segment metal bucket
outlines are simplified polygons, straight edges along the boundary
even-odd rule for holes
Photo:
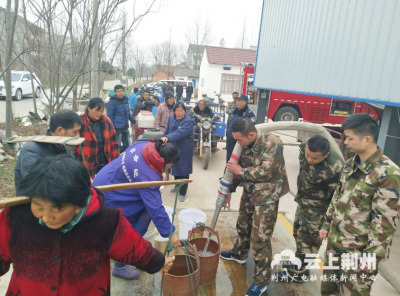
[[[162,287],[164,296],[193,296],[192,284],[194,289],[195,295],[198,295],[199,288],[197,284],[199,280],[200,270],[200,261],[197,250],[195,246],[188,246],[191,254],[195,254],[195,256],[191,255],[186,259],[186,255],[175,255],[175,259],[172,267],[168,273],[164,275]],[[193,273],[189,260],[190,257],[195,272]],[[189,263],[190,269],[190,275],[188,268],[187,263]]]
[[[200,252],[204,250],[208,236],[199,238],[190,239],[189,243],[195,246],[199,252],[200,263],[201,267],[200,274],[200,285],[209,285],[215,281],[219,262],[220,250],[220,240],[218,232],[207,226],[205,226],[205,230],[207,230],[211,235],[215,235],[217,238],[217,242],[210,239],[209,245],[207,251],[214,254],[210,256],[202,256]],[[192,230],[192,233],[196,233],[200,231],[200,227],[197,227]]]

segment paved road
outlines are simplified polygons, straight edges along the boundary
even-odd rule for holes
[[[25,97],[20,101],[14,101],[12,102],[13,106],[13,109],[14,117],[20,117],[27,116],[29,113],[33,108],[33,98],[31,97]],[[6,112],[5,114],[6,108],[6,103],[5,98],[1,98],[3,99],[0,99],[0,122],[5,122]],[[116,80],[112,81],[105,81],[104,84],[104,88],[109,89],[109,88],[113,88],[116,84],[120,84],[120,80]],[[37,101],[38,104],[43,98],[47,102],[47,100],[43,94],[42,94],[40,98]]]
[[[27,97],[25,98],[24,98],[20,101],[14,101],[12,102],[13,108],[13,112],[15,117],[20,117],[28,115],[30,110],[33,109],[33,98]],[[6,103],[5,99],[2,98],[0,101],[0,122],[5,122],[6,110]]]

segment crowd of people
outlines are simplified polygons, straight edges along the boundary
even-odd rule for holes
[[[0,213],[0,257],[1,275],[8,271],[12,262],[14,271],[7,295],[47,295],[49,290],[68,295],[93,295],[100,290],[107,294],[110,290],[110,258],[115,260],[111,275],[127,279],[137,278],[139,274],[131,265],[149,273],[168,272],[175,257],[166,257],[142,238],[152,220],[162,237],[170,236],[171,223],[162,202],[159,187],[111,191],[103,193],[93,186],[111,185],[136,182],[161,181],[163,172],[169,170],[175,179],[188,179],[193,172],[193,144],[197,128],[182,100],[182,89],[177,87],[176,94],[166,85],[162,103],[146,89],[139,91],[136,87],[128,98],[123,87],[117,84],[114,95],[106,106],[101,98],[92,98],[81,117],[72,111],[62,110],[51,116],[47,136],[82,137],[86,140],[72,150],[64,145],[29,142],[22,147],[15,168],[15,186],[17,196],[29,196],[32,204],[8,208]],[[295,200],[298,204],[294,224],[293,234],[296,242],[296,257],[302,261],[301,266],[290,265],[283,271],[271,275],[272,249],[271,241],[277,218],[280,198],[290,191],[283,152],[283,144],[278,136],[258,130],[255,125],[255,116],[248,106],[248,96],[232,93],[233,103],[227,110],[228,116],[226,136],[226,170],[234,174],[232,194],[238,186],[243,186],[236,228],[238,236],[232,249],[221,252],[221,258],[244,264],[251,247],[255,263],[253,283],[245,295],[259,296],[265,292],[273,276],[282,282],[303,283],[309,276],[305,258],[317,254],[323,240],[328,240],[327,253],[340,258],[334,265],[341,267],[341,254],[375,255],[377,263],[387,258],[398,221],[399,204],[400,170],[377,146],[379,128],[375,120],[366,114],[358,114],[347,117],[342,126],[346,136],[345,145],[356,155],[345,162],[331,149],[329,141],[321,136],[313,136],[300,146],[300,170],[297,181],[298,190]],[[378,270],[361,265],[349,270],[324,270],[324,276],[337,280],[322,282],[321,295],[356,292],[360,295],[368,295]],[[135,124],[138,113],[142,110],[152,111],[156,107],[154,126],[163,132],[163,137],[154,141],[140,141],[132,143],[129,127]],[[193,110],[198,118],[207,117],[214,118],[214,112],[201,99]],[[184,202],[189,188],[186,183],[179,190],[179,200]],[[171,242],[176,247],[182,245],[173,227]],[[244,147],[241,155],[232,156],[236,142]],[[354,282],[339,280],[343,275],[358,278]],[[238,164],[230,158],[239,159]],[[225,202],[230,203],[230,194]]]

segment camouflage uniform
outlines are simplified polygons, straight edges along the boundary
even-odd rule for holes
[[[233,251],[234,256],[242,260],[247,258],[251,243],[255,261],[254,280],[254,284],[262,286],[268,285],[271,277],[271,271],[272,251],[271,240],[277,218],[279,198],[289,192],[289,188],[283,153],[283,146],[281,140],[277,137],[273,135],[257,131],[257,137],[255,142],[252,147],[244,147],[239,162],[242,167],[241,176],[236,176],[236,181],[242,177],[244,180],[244,189],[240,204],[239,215],[236,226],[238,233],[238,237],[235,243]]]
[[[309,164],[305,156],[306,143],[303,143],[300,147],[299,162],[300,160],[300,170],[297,181],[298,191],[295,200],[298,204],[294,224],[293,235],[296,241],[296,257],[302,261],[302,268],[300,273],[293,270],[289,270],[289,274],[300,276],[306,271],[304,260],[306,254],[317,254],[322,243],[319,235],[319,231],[324,221],[324,217],[335,189],[338,184],[340,171],[343,165],[343,159],[332,150],[327,158],[320,163],[313,165]]]
[[[361,165],[358,155],[348,160],[345,164],[340,177],[340,183],[335,192],[326,214],[326,220],[322,228],[328,231],[328,243],[326,257],[330,253],[337,257],[341,255],[348,256],[356,254],[360,259],[363,255],[376,254],[376,269],[371,273],[362,271],[357,265],[355,270],[324,270],[324,274],[329,278],[333,275],[337,278],[343,277],[341,281],[327,281],[322,283],[321,288],[322,295],[369,295],[374,277],[377,273],[378,262],[389,257],[390,248],[399,218],[399,204],[400,168],[384,155],[379,147],[376,152]],[[354,275],[358,276],[355,281],[344,280],[344,275],[348,279]],[[345,262],[342,257],[334,265],[340,266]]]

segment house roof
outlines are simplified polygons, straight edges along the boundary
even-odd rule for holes
[[[205,46],[203,45],[190,44],[188,50],[188,52],[196,53],[198,54],[202,54],[204,51]]]
[[[175,76],[182,76],[195,77],[199,77],[200,70],[196,70],[187,68],[177,68],[175,72]]]
[[[256,59],[256,51],[249,49],[243,49],[231,48],[219,47],[207,46],[206,49],[207,57],[209,64],[228,65],[236,66],[240,66],[240,63],[255,63]]]

